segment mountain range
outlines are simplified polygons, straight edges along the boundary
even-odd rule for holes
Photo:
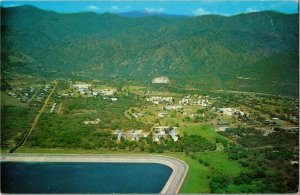
[[[180,17],[164,15],[151,15],[140,13],[126,13],[118,15],[109,13],[99,14],[90,12],[65,14],[42,10],[31,6],[20,6],[9,8],[1,8],[1,38],[2,76],[19,73],[52,78],[96,79],[116,80],[132,83],[150,83],[153,78],[159,76],[167,76],[171,81],[170,85],[203,89],[221,89],[251,91],[290,95],[298,95],[298,82],[299,78],[298,14],[286,14],[270,11],[257,12],[241,14],[228,17],[216,15],[206,15],[195,17]]]

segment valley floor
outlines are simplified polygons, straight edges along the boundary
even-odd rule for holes
[[[89,83],[61,80],[57,82],[39,82],[33,83],[29,80],[22,82],[10,82],[10,88],[1,92],[2,101],[1,108],[1,153],[15,152],[21,153],[70,154],[126,154],[130,155],[143,154],[160,154],[180,159],[187,163],[189,170],[179,193],[282,193],[293,192],[297,189],[298,173],[299,130],[298,125],[298,98],[249,93],[242,93],[222,91],[203,91],[180,89],[175,91],[163,85],[137,86],[126,85],[122,86],[109,86],[105,82],[95,81]]]

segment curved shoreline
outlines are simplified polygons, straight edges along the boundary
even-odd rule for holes
[[[170,167],[173,171],[167,182],[160,193],[163,194],[173,194],[178,193],[182,185],[187,173],[188,169],[188,165],[183,161],[172,157],[160,155],[150,155],[143,154],[139,155],[135,154],[134,155],[116,154],[101,154],[97,155],[85,154],[41,154],[33,153],[35,154],[25,153],[15,153],[11,154],[7,154],[5,155],[1,154],[1,162],[6,162],[10,161],[15,162],[108,162],[131,163],[159,163]]]

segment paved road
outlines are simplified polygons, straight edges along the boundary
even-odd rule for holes
[[[93,155],[71,154],[39,154],[17,153],[12,154],[6,154],[5,156],[1,155],[1,161],[15,161],[22,162],[26,161],[35,162],[124,162],[147,163],[159,163],[170,167],[174,170],[171,175],[163,189],[162,188],[161,194],[174,194],[178,193],[181,187],[186,176],[188,170],[188,166],[185,162],[175,158],[161,155],[137,155],[107,154]]]

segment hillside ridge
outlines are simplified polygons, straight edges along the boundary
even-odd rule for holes
[[[11,8],[1,8],[1,27],[2,35],[1,39],[3,64],[4,70],[49,77],[105,78],[110,79],[118,78],[123,81],[142,82],[150,83],[152,79],[158,76],[167,76],[172,80],[172,84],[179,85],[183,87],[189,85],[199,88],[214,89],[241,88],[236,76],[256,78],[256,83],[244,83],[242,89],[252,91],[277,90],[277,86],[271,83],[290,83],[290,86],[279,86],[281,93],[297,94],[295,87],[298,83],[298,21],[297,14],[287,14],[271,11],[245,13],[232,16],[207,15],[183,18],[150,16],[146,17],[126,17],[110,13],[98,14],[91,12],[65,14],[42,10],[31,6],[20,6]],[[273,76],[264,77],[261,70],[273,66],[272,58],[278,59],[272,74]],[[11,61],[19,56],[28,56],[32,61],[21,60]],[[280,70],[279,66],[286,67],[284,73]]]

